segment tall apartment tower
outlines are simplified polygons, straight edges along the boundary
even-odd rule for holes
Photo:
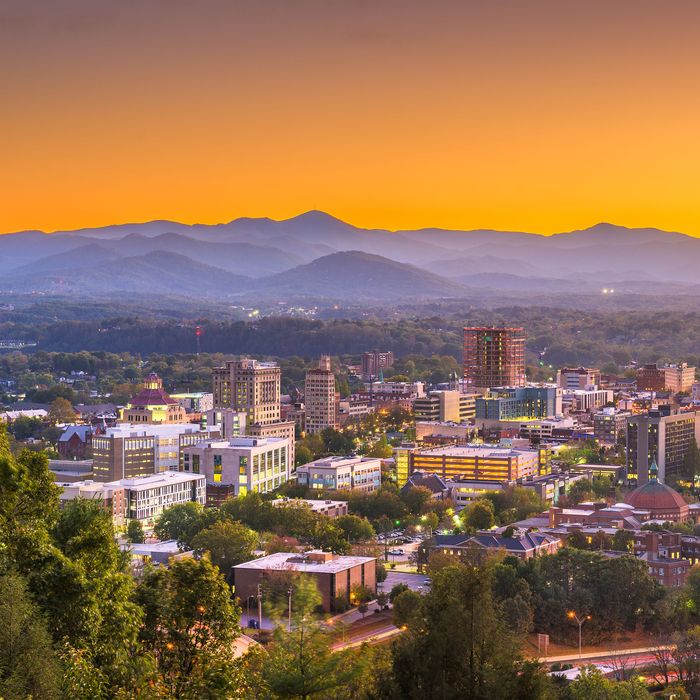
[[[525,336],[522,328],[465,327],[463,330],[464,350],[463,376],[469,388],[518,387],[525,385]]]
[[[310,433],[318,433],[329,427],[339,429],[339,395],[336,390],[335,377],[331,367],[331,357],[324,355],[320,359],[318,368],[307,372],[305,382],[305,405],[306,415],[305,419],[306,431]]]
[[[230,361],[224,368],[216,368],[213,373],[214,408],[231,408],[235,411],[245,413],[248,426],[256,424],[263,425],[280,422],[281,369],[275,363],[245,358],[240,360]]]

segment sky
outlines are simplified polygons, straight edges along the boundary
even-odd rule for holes
[[[700,235],[700,41],[700,1],[687,0],[251,0],[0,0],[0,231],[65,229],[158,219],[214,224],[243,216],[287,217],[318,208],[359,226],[398,229],[426,227],[511,229],[548,233],[582,228],[603,221],[629,226],[650,226]]]

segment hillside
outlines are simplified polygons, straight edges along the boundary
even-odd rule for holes
[[[325,256],[309,263],[259,281],[257,289],[265,295],[283,295],[291,297],[325,297],[333,299],[364,298],[376,300],[404,298],[436,298],[462,296],[467,290],[460,285],[436,274],[380,256],[357,251],[348,251]]]

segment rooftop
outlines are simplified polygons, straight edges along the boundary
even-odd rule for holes
[[[309,558],[308,555],[321,554],[316,550],[304,554],[294,553],[277,553],[266,556],[237,565],[233,569],[280,570],[286,570],[304,573],[337,573],[359,565],[375,561],[375,557],[345,556],[331,555],[334,557],[327,561],[317,561]]]
[[[509,447],[501,447],[489,445],[469,445],[467,446],[444,446],[422,450],[420,454],[424,455],[460,457],[478,457],[483,458],[494,457],[499,458],[516,457],[522,455],[530,455],[539,456],[535,450],[526,450],[516,449]]]

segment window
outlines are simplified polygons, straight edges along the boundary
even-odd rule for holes
[[[213,460],[214,470],[213,474],[214,482],[222,482],[222,455],[214,455]]]

